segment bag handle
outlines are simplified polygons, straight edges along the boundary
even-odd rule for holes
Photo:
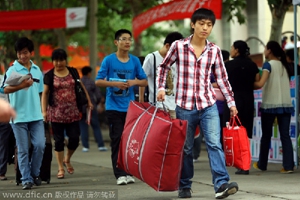
[[[229,126],[233,127],[238,126],[242,126],[242,125],[237,115],[236,115],[232,117],[231,117],[229,122]]]
[[[153,97],[154,95],[153,102],[154,104],[156,101],[156,66],[157,68],[156,63],[156,58],[154,53],[151,54],[153,54],[154,62],[154,66],[153,64],[154,70],[154,82],[153,80],[154,84],[154,94]]]

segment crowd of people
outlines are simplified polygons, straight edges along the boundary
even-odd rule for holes
[[[229,182],[230,178],[226,168],[222,142],[222,129],[232,117],[238,115],[241,122],[245,127],[249,138],[252,138],[254,103],[253,90],[262,88],[261,122],[262,130],[261,147],[258,161],[253,164],[254,168],[263,171],[267,170],[268,156],[273,122],[277,117],[283,149],[283,167],[280,173],[292,173],[294,169],[293,149],[289,133],[291,117],[294,110],[291,100],[289,85],[290,76],[294,74],[286,58],[286,53],[278,42],[269,41],[265,47],[264,54],[268,61],[263,64],[261,77],[257,65],[249,58],[250,49],[245,41],[238,40],[233,43],[229,52],[223,51],[215,44],[206,39],[211,34],[216,18],[212,11],[201,7],[192,14],[191,21],[192,34],[185,38],[178,32],[172,32],[167,35],[161,48],[157,51],[148,54],[142,64],[139,58],[129,53],[133,40],[131,32],[125,29],[116,30],[114,41],[117,51],[105,57],[97,74],[95,82],[90,77],[92,68],[86,67],[82,69],[83,76],[81,85],[86,95],[88,102],[84,108],[77,107],[75,89],[76,79],[73,74],[78,72],[73,68],[68,66],[66,50],[56,48],[52,53],[52,61],[54,68],[44,75],[30,58],[33,51],[33,42],[25,37],[18,39],[15,45],[17,59],[5,74],[6,78],[17,72],[23,75],[31,74],[29,78],[16,85],[2,84],[1,92],[9,95],[9,103],[0,99],[0,122],[10,125],[15,136],[18,153],[18,162],[21,172],[23,189],[31,189],[33,185],[41,185],[39,174],[45,145],[44,128],[43,122],[50,122],[55,143],[54,151],[58,166],[57,179],[65,178],[65,169],[71,175],[75,171],[70,161],[73,154],[79,146],[80,136],[83,146],[82,152],[89,152],[88,133],[88,126],[87,121],[92,125],[95,137],[100,151],[106,151],[99,125],[96,108],[101,99],[99,87],[106,87],[106,117],[108,121],[113,172],[118,185],[124,185],[135,182],[134,176],[117,167],[119,147],[130,100],[135,100],[134,87],[139,87],[139,102],[149,101],[159,107],[164,102],[171,117],[188,121],[186,139],[184,147],[183,162],[178,194],[178,198],[191,198],[192,179],[194,175],[194,163],[199,155],[195,156],[200,150],[196,147],[200,144],[195,138],[195,131],[199,126],[200,135],[205,138],[216,199],[222,199],[236,193],[239,188],[237,182]],[[225,102],[217,102],[217,98],[214,88],[219,88],[225,98]],[[236,174],[249,174],[249,172],[238,168]],[[149,98],[145,100],[145,89],[148,85]],[[29,143],[34,147],[30,158],[29,154]],[[88,120],[87,109],[91,109],[91,121]],[[5,170],[0,169],[0,180],[5,174]],[[65,134],[68,138],[65,152]],[[294,58],[289,58],[292,63]]]

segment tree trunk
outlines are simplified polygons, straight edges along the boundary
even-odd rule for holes
[[[36,65],[40,67],[41,70],[43,70],[41,57],[40,54],[40,50],[39,48],[40,44],[37,40],[33,40],[34,48],[34,61]]]
[[[97,46],[98,48],[97,39],[97,16],[98,0],[94,0],[89,2],[90,13],[89,20],[90,25],[89,28],[89,37],[90,35],[89,44],[89,50],[90,48],[89,59],[90,66],[93,70],[92,71],[92,76],[94,80],[95,76],[96,71],[95,71],[98,61],[97,53],[98,55]]]
[[[137,56],[141,56],[142,48],[142,44],[141,35],[139,35],[138,38],[135,39],[134,43],[134,47],[133,54]]]
[[[142,2],[139,0],[128,0],[128,2],[131,6],[131,7],[133,14],[133,18],[137,16],[141,13],[142,9]],[[142,51],[142,44],[141,35],[139,35],[138,38],[135,39],[134,43],[134,47],[133,54],[137,56],[140,56]]]
[[[281,11],[277,11],[274,9],[272,13],[272,18],[271,31],[269,40],[276,41],[280,43],[281,43],[281,38],[283,23],[285,17],[286,11],[285,11],[282,9]],[[277,13],[278,15],[275,14]]]
[[[63,49],[67,51],[67,44],[66,37],[64,29],[54,29],[55,34],[57,35],[58,41],[58,47]]]

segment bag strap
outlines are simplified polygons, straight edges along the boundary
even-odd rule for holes
[[[77,81],[79,79],[80,79],[77,69],[76,69],[72,67],[67,67],[69,70],[74,80]]]
[[[153,103],[157,102],[156,101],[156,58],[154,53],[151,54],[153,54],[154,62],[154,82],[153,80],[154,84],[154,88]]]
[[[238,126],[242,126],[242,125],[237,115],[236,115],[230,118],[229,126],[230,125],[232,127]],[[237,123],[236,121],[237,119]]]

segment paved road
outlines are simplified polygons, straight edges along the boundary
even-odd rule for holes
[[[116,181],[113,175],[110,159],[110,151],[106,152],[98,152],[95,142],[90,143],[91,149],[88,153],[81,152],[81,145],[72,159],[72,163],[75,170],[73,175],[66,174],[64,179],[56,179],[57,167],[55,158],[53,155],[51,183],[49,184],[44,183],[40,186],[36,186],[31,190],[23,191],[21,186],[16,186],[14,179],[14,170],[12,165],[8,166],[7,181],[0,181],[0,199],[59,199],[65,200],[74,199],[85,199],[89,200],[98,199],[140,200],[170,200],[177,199],[177,192],[156,192],[146,184],[138,180],[133,184],[122,186],[117,186]],[[226,199],[247,200],[288,200],[286,199],[296,200],[300,200],[300,175],[299,170],[295,170],[295,174],[280,174],[281,164],[270,164],[267,172],[261,172],[251,168],[250,175],[234,175],[235,168],[228,168],[229,173],[232,181],[236,181],[239,185],[240,191],[234,195]],[[195,174],[193,180],[192,191],[192,199],[197,200],[205,200],[214,199],[214,192],[211,180],[211,175],[206,150],[201,152],[200,162],[194,164],[195,168]],[[5,198],[5,195],[15,195],[14,197]],[[22,195],[22,197],[17,197],[16,195]]]

